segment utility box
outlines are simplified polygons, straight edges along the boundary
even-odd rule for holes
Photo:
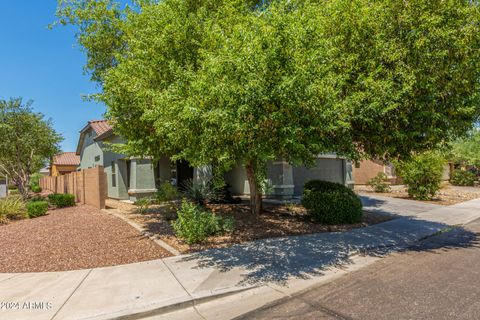
[[[7,194],[7,179],[3,177],[0,177],[0,198],[6,198]]]

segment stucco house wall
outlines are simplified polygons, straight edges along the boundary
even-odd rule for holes
[[[0,176],[0,198],[5,198],[7,196],[8,190],[7,182],[7,178],[3,176]]]

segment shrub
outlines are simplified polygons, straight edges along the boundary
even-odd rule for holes
[[[302,205],[306,208],[308,213],[315,221],[326,224],[348,224],[360,222],[362,217],[362,203],[356,194],[350,189],[343,185],[335,183],[316,180],[312,180],[305,184],[302,200]]]
[[[40,186],[36,185],[32,185],[31,187],[31,191],[35,193],[39,193],[42,192],[42,188]]]
[[[27,212],[25,207],[25,203],[23,201],[20,197],[9,197],[4,199],[0,199],[0,223],[5,223],[9,221],[7,220],[14,219],[27,218]]]
[[[33,218],[46,215],[46,214],[48,210],[48,202],[44,201],[31,201],[26,204],[27,213],[30,218]]]
[[[426,153],[414,156],[409,160],[396,163],[396,167],[397,173],[402,179],[407,188],[409,196],[416,199],[424,200],[428,200],[434,197],[436,193],[440,188],[442,179],[444,160],[441,156],[431,152]]]
[[[141,214],[145,214],[148,210],[151,203],[152,202],[150,198],[146,197],[138,199],[134,204],[137,206],[137,213]]]
[[[206,201],[211,198],[213,193],[213,189],[211,183],[207,182],[197,182],[190,179],[184,182],[181,187],[182,187],[184,195],[190,200],[200,205],[205,205]]]
[[[462,170],[457,169],[452,172],[450,179],[450,183],[453,185],[458,186],[474,186],[474,184],[476,180],[476,176],[473,172]]]
[[[156,199],[159,203],[167,201],[171,201],[176,199],[180,196],[179,195],[177,188],[170,183],[169,182],[165,182],[160,185],[160,186],[157,191],[156,195]]]
[[[223,218],[217,216],[211,212],[205,210],[201,207],[191,202],[184,199],[180,208],[177,212],[178,218],[172,224],[174,230],[177,237],[184,240],[189,244],[199,243],[205,241],[210,236],[224,232],[232,232],[235,224],[233,217]]]
[[[379,172],[376,176],[370,179],[367,183],[370,187],[372,187],[375,192],[382,193],[389,192],[391,191],[389,182],[388,177],[385,173],[381,172]]]
[[[48,197],[50,203],[58,208],[68,207],[75,206],[75,199],[74,195],[70,194],[50,194]]]
[[[230,191],[230,187],[232,187],[228,184],[218,187],[212,187],[212,192],[208,200],[209,203],[224,204],[236,203],[240,203],[241,199],[237,197],[233,197]]]

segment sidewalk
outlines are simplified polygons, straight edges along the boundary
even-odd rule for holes
[[[323,281],[342,272],[341,268],[358,268],[357,262],[368,263],[367,258],[353,256],[358,253],[367,253],[372,257],[403,249],[421,239],[443,230],[449,225],[465,224],[480,217],[480,199],[474,200],[448,207],[424,207],[413,201],[397,199],[364,197],[365,208],[401,216],[397,219],[376,225],[341,233],[328,233],[261,240],[228,248],[209,250],[193,254],[121,266],[63,272],[18,274],[0,274],[0,319],[89,319],[136,318],[149,315],[156,315],[180,309],[195,314],[202,306],[220,300],[245,299],[244,303],[251,301],[253,306],[274,300]],[[228,312],[233,312],[237,300],[233,300],[226,313],[213,315],[207,318],[228,318]],[[36,303],[35,308],[25,309],[25,302]],[[15,303],[6,307],[5,302]]]

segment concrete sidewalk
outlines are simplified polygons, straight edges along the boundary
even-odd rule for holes
[[[342,273],[341,268],[351,269],[369,263],[367,258],[351,257],[358,253],[366,253],[370,256],[379,256],[391,251],[404,249],[421,239],[443,230],[450,225],[464,224],[480,217],[480,199],[474,200],[450,207],[424,207],[408,200],[364,197],[365,209],[397,215],[398,219],[379,224],[342,233],[326,233],[261,240],[228,248],[209,250],[193,254],[127,265],[76,271],[44,273],[10,274],[0,274],[0,319],[89,319],[138,318],[149,316],[160,319],[162,314],[178,310],[191,314],[182,314],[180,318],[191,318],[226,319],[235,314],[235,304],[222,312],[212,313],[214,308],[200,311],[204,305],[212,306],[218,301],[250,301],[253,308],[318,283]],[[173,314],[169,314],[166,319],[174,319]]]

